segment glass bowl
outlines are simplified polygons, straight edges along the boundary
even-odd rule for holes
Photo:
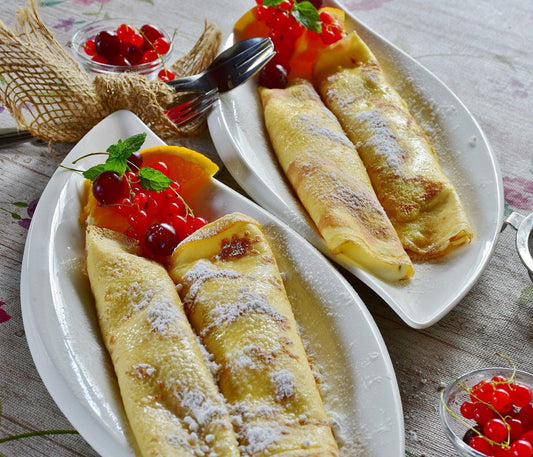
[[[158,28],[171,43],[170,48],[166,53],[161,55],[153,61],[134,65],[115,65],[94,61],[92,57],[85,52],[84,47],[85,43],[90,39],[94,39],[97,34],[102,31],[107,31],[114,34],[120,24],[128,24],[138,31],[146,23],[135,20],[119,18],[95,21],[87,24],[82,28],[76,32],[72,39],[72,50],[77,61],[81,63],[82,67],[89,72],[104,74],[109,74],[125,72],[134,72],[144,75],[150,80],[155,78],[160,70],[164,68],[165,64],[172,52],[172,41],[170,36],[164,30],[159,27]]]
[[[482,380],[489,380],[496,375],[500,375],[508,378],[513,375],[513,368],[490,367],[473,371],[463,375],[448,385],[443,394],[442,400],[439,407],[440,416],[445,432],[447,436],[461,456],[470,457],[487,457],[486,455],[470,447],[463,439],[464,435],[468,431],[468,427],[464,423],[452,416],[447,408],[463,421],[469,424],[473,427],[476,425],[475,421],[464,419],[459,411],[462,403],[470,399],[470,395],[459,384],[470,388],[474,386]],[[515,374],[516,382],[525,384],[533,389],[533,375],[516,369]]]

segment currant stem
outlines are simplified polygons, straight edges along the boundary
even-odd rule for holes
[[[107,152],[91,152],[93,153],[89,153],[82,156],[73,161],[72,163],[75,164],[80,160],[85,159],[83,158],[89,157],[95,155],[111,155]]]
[[[78,434],[77,430],[45,430],[41,431],[37,431],[31,432],[0,438],[0,443],[3,443],[24,438],[36,436],[50,435],[73,434]]]

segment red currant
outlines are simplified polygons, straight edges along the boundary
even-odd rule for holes
[[[495,417],[495,413],[484,403],[478,403],[474,405],[473,418],[478,424],[483,425],[489,420]]]
[[[155,50],[158,54],[163,55],[167,53],[170,49],[171,45],[170,41],[165,37],[161,37],[157,39],[153,42],[153,46]]]
[[[467,419],[473,419],[474,415],[474,403],[466,401],[461,404],[460,411],[463,417]]]
[[[128,220],[134,229],[141,231],[145,230],[149,222],[148,214],[142,208],[141,210],[133,212],[128,216]]]
[[[121,42],[130,42],[131,38],[135,33],[135,31],[130,25],[126,24],[122,24],[120,25],[119,25],[116,31],[117,36]]]
[[[97,201],[104,205],[108,205],[117,203],[128,195],[129,188],[125,177],[121,176],[117,173],[112,171],[106,171],[99,174],[92,184],[92,192]]]
[[[522,423],[519,419],[512,417],[506,419],[507,425],[508,423],[509,429],[510,439],[513,441],[521,437],[523,433],[523,427]]]
[[[527,441],[519,439],[513,442],[510,446],[510,455],[513,457],[531,457],[533,454],[533,445]]]
[[[90,39],[86,41],[84,45],[84,50],[86,54],[90,56],[94,56],[96,54],[95,47],[95,41],[92,39]]]
[[[157,58],[158,60],[158,55],[156,51],[154,49],[150,49],[146,51],[145,51],[142,57],[142,62],[145,63],[155,61]]]
[[[500,443],[504,441],[507,437],[508,433],[507,425],[502,419],[498,418],[492,418],[485,423],[483,427],[483,432],[486,437],[496,442]]]
[[[525,406],[531,402],[532,398],[532,391],[530,387],[524,384],[515,384],[511,386],[510,394],[512,403],[516,406],[521,408]]]
[[[512,407],[510,394],[506,389],[498,388],[494,390],[490,402],[497,411],[501,413],[506,413],[510,411]]]
[[[164,82],[166,82],[175,79],[175,75],[174,72],[168,69],[161,69],[158,74],[158,78]]]
[[[528,432],[523,433],[520,439],[527,441],[531,444],[533,445],[533,430],[526,431]]]
[[[484,437],[477,435],[470,440],[469,445],[469,446],[478,451],[484,454],[489,455],[489,454],[491,450],[491,446],[487,440]]]

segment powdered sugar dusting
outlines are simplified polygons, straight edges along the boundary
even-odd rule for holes
[[[202,390],[194,390],[184,389],[182,390],[176,390],[174,393],[175,398],[182,407],[187,409],[189,413],[186,422],[188,421],[189,429],[193,431],[197,430],[197,426],[205,426],[218,417],[219,417],[228,413],[224,403],[208,396]]]
[[[354,147],[342,130],[342,129],[336,118],[330,119],[333,125],[329,125],[324,125],[324,119],[317,114],[306,113],[299,116],[298,118],[294,119],[294,123],[295,127],[305,132],[306,136],[313,137],[328,138],[332,140],[333,142],[342,144],[350,148]],[[334,129],[333,124],[338,127],[338,129]],[[324,110],[326,114],[331,112]]]
[[[151,328],[151,332],[158,332],[165,335],[172,333],[172,329],[175,328],[175,323],[180,317],[177,307],[168,299],[163,299],[154,305],[147,313],[147,320]]]
[[[209,261],[201,259],[184,275],[183,280],[186,283],[190,284],[189,290],[184,300],[185,305],[192,302],[198,293],[199,290],[206,281],[217,278],[228,278],[233,279],[241,277],[241,274],[233,270],[227,269],[219,269],[213,268]]]
[[[367,141],[360,144],[363,146],[370,146],[374,148],[376,154],[384,156],[390,166],[394,168],[398,168],[404,160],[408,152],[399,145],[395,134],[391,128],[390,124],[379,110],[370,111],[357,113],[356,118],[358,122],[367,124],[367,128],[371,131],[372,135]]]
[[[130,371],[128,374],[141,380],[151,377],[155,374],[156,370],[153,366],[147,363],[139,363],[132,366]]]
[[[285,369],[271,374],[271,378],[274,385],[275,393],[277,401],[281,402],[285,401],[294,396],[295,392],[296,384],[296,380],[294,374]]]
[[[133,304],[133,311],[137,312],[145,308],[149,303],[152,299],[154,295],[154,289],[142,290],[141,285],[137,281],[131,282],[131,284],[127,293],[129,301]]]
[[[212,320],[211,324],[202,329],[200,336],[204,336],[211,332],[213,329],[222,325],[228,325],[234,323],[242,316],[246,314],[253,313],[265,314],[269,316],[275,321],[284,325],[287,321],[286,317],[281,314],[269,304],[265,297],[251,291],[243,291],[237,298],[236,302],[228,303],[221,303],[212,309],[210,313]]]

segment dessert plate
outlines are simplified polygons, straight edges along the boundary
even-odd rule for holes
[[[84,233],[79,221],[84,178],[80,174],[58,168],[44,191],[34,214],[24,253],[21,283],[21,302],[27,340],[39,374],[60,409],[90,445],[103,457],[134,457],[135,447],[125,418],[113,368],[101,339],[88,280],[84,272]],[[212,178],[190,203],[196,214],[212,219],[234,211],[239,211],[255,218],[261,223],[278,260],[302,335],[321,370],[326,408],[330,411],[345,456],[370,455],[377,457],[400,456],[404,454],[404,432],[402,408],[394,371],[384,342],[371,316],[358,296],[345,280],[318,251],[286,225],[249,200]],[[117,111],[93,128],[73,149],[63,162],[67,166],[86,153],[104,150],[116,141],[141,132],[147,132],[146,147],[163,144],[135,115],[127,111]],[[102,161],[100,156],[84,159],[75,166],[86,168]]]
[[[462,248],[440,260],[415,264],[415,277],[405,284],[394,284],[382,281],[331,254],[285,178],[272,150],[264,126],[261,102],[257,93],[257,80],[252,80],[228,93],[223,94],[208,119],[211,134],[220,157],[229,171],[244,190],[258,203],[289,225],[327,256],[342,266],[370,287],[412,328],[423,328],[434,324],[453,308],[477,281],[492,254],[503,220],[503,185],[496,159],[480,127],[460,100],[437,78],[417,62],[346,12],[347,30],[355,30],[374,52],[391,82],[407,102],[412,113],[426,129],[437,149],[442,166],[458,190],[475,231],[475,238],[470,245]],[[327,1],[327,5],[342,8],[336,1]],[[233,37],[229,37],[228,45],[233,42]]]

